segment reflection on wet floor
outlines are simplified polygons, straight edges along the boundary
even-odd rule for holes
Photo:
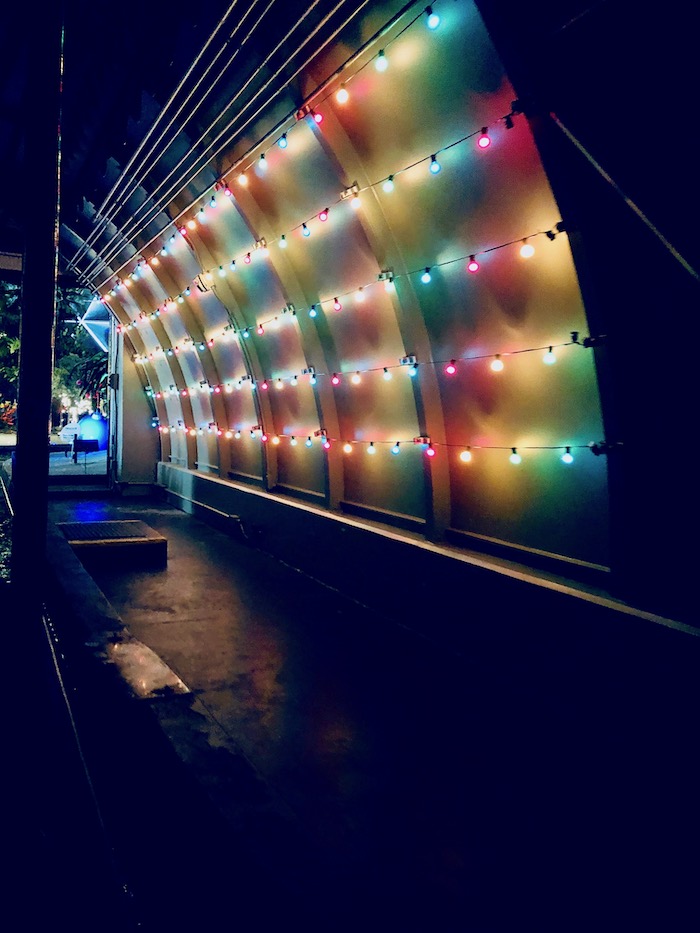
[[[295,907],[313,905],[311,929],[430,929],[446,931],[621,929],[630,915],[657,915],[665,924],[686,890],[693,863],[678,856],[697,815],[689,797],[670,791],[691,772],[692,746],[687,717],[698,706],[697,639],[667,630],[636,635],[627,623],[605,632],[579,630],[549,638],[552,621],[522,615],[531,639],[470,594],[470,612],[455,595],[455,640],[433,639],[364,608],[255,549],[172,508],[151,501],[54,501],[51,520],[141,519],[168,539],[168,567],[156,570],[111,566],[108,556],[90,568],[93,577],[134,638],[156,654],[191,693],[149,701],[163,729],[238,838],[251,847],[251,862],[268,870],[270,890],[294,890]]]

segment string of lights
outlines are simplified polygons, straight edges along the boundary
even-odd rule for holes
[[[271,444],[276,447],[285,442],[293,448],[302,443],[307,449],[319,444],[326,452],[336,445],[340,445],[344,454],[349,455],[362,448],[368,456],[376,455],[380,448],[388,448],[393,457],[408,449],[419,447],[430,460],[437,455],[438,450],[457,451],[459,461],[466,464],[474,462],[476,452],[489,451],[508,452],[508,461],[515,466],[523,462],[523,453],[547,451],[561,452],[559,459],[565,466],[575,463],[574,451],[587,451],[597,456],[609,453],[610,449],[620,447],[621,443],[611,444],[604,441],[584,444],[564,443],[541,445],[519,445],[459,444],[433,441],[428,435],[422,435],[396,440],[350,440],[332,437],[321,427],[306,435],[278,434],[266,432],[259,423],[248,427],[238,426],[225,429],[213,421],[200,428],[187,426],[181,421],[176,425],[160,426],[155,418],[153,426],[163,435],[180,433],[192,437],[212,435],[230,440],[239,440],[247,434],[250,438],[259,440],[261,444]]]
[[[364,283],[345,291],[340,291],[331,298],[325,297],[310,305],[308,309],[300,309],[315,319],[321,310],[325,312],[329,307],[335,314],[344,308],[342,301],[352,296],[356,304],[363,304],[372,288],[381,282],[386,292],[394,292],[397,279],[409,278],[420,273],[420,283],[425,286],[431,283],[434,270],[466,261],[466,269],[471,274],[475,274],[482,268],[476,256],[483,258],[489,254],[515,245],[519,246],[519,255],[524,259],[531,259],[535,252],[532,240],[544,235],[551,243],[566,228],[560,220],[552,229],[530,233],[526,236],[477,250],[473,252],[437,262],[432,265],[402,273],[396,273],[392,270],[382,270],[373,281]],[[206,283],[215,277],[209,269],[203,276],[204,282],[201,274],[175,298],[167,298],[161,306],[149,312],[141,311],[137,317],[117,326],[117,332],[132,330],[143,323],[147,323],[177,309],[177,304],[182,304],[186,297],[209,290]],[[229,323],[216,337],[225,339],[248,338],[252,332],[262,337],[266,332],[266,327],[280,321],[279,313],[258,320],[254,327],[237,327],[229,314]],[[116,295],[119,288],[126,287],[139,276],[133,272],[131,277],[123,283],[119,283],[101,300],[108,302],[110,296]],[[290,320],[296,319],[297,311],[290,301],[280,312]],[[226,276],[227,268],[222,265],[217,272],[220,277]],[[267,250],[266,241],[258,241],[258,248]],[[250,252],[244,256],[244,263],[252,261]],[[236,271],[235,260],[231,261],[230,271]],[[211,337],[210,347],[215,338]]]
[[[264,101],[240,126],[234,126],[253,104],[282,73],[298,54],[332,18],[346,0],[339,0],[335,7],[307,35],[295,51],[290,54],[286,60],[238,110],[234,118],[209,141],[209,136],[216,126],[216,120],[207,128],[151,193],[149,202],[145,202],[132,215],[124,226],[118,229],[103,251],[102,262],[109,263],[123,247],[123,241],[135,238],[173,197],[177,196],[210,162],[228,146],[234,133],[241,135],[304,70],[337,36],[358,14],[370,0],[365,0],[323,41],[271,96]],[[173,176],[191,157],[202,142],[206,142],[206,147],[197,157],[197,161],[187,169],[165,193],[152,203],[153,197],[162,190]],[[246,87],[263,69],[268,57],[246,83]],[[121,237],[121,242],[110,252],[108,248]],[[279,49],[279,44],[270,55]]]
[[[244,163],[252,153],[256,152],[271,138],[277,137],[284,127],[290,125],[292,127],[300,122],[302,117],[307,116],[317,123],[322,122],[322,114],[313,110],[311,104],[318,97],[319,91],[338,78],[350,64],[355,62],[368,48],[379,40],[405,16],[415,4],[417,0],[411,0],[378,30],[330,76],[319,84],[308,96],[300,108],[290,112],[268,132],[256,142],[222,174],[219,181],[215,183],[214,190],[225,186],[227,176],[237,170],[238,166]],[[190,176],[183,181],[180,189],[171,188],[167,195],[161,198],[150,208],[148,217],[141,220],[141,230],[158,214],[171,195],[176,194],[190,184],[204,163],[190,173]],[[401,33],[420,19],[425,12],[429,28],[433,31],[439,24],[439,17],[433,11],[432,7],[426,7],[418,16],[414,17]],[[241,133],[274,99],[274,95],[237,132]],[[190,211],[195,201],[192,202],[173,219],[174,224],[178,222],[182,217]],[[331,39],[335,37],[359,11],[361,7],[338,28]],[[107,245],[111,245],[126,228],[121,228]],[[281,147],[284,148],[288,130],[278,138],[283,141]],[[104,255],[104,262],[108,263],[115,254]],[[146,249],[158,238],[157,234],[145,245]],[[223,134],[231,129],[230,124],[215,141],[216,143]],[[309,63],[307,62],[295,74],[294,78]],[[214,158],[222,149],[211,154],[210,158]],[[506,126],[512,125],[512,121],[506,118]],[[206,196],[206,189],[196,200]],[[139,235],[131,230],[128,236],[134,236]],[[341,102],[347,101],[347,97],[341,95]],[[290,86],[292,79],[290,79],[284,87]],[[123,267],[119,267],[116,273],[118,275]],[[101,289],[103,282],[96,287]],[[86,274],[91,270],[87,269]],[[122,248],[121,244],[118,249]]]
[[[437,155],[477,137],[477,147],[482,151],[490,146],[491,140],[487,133],[488,127],[484,126],[438,148],[433,152],[398,169],[388,176],[361,188],[357,184],[340,192],[334,206],[349,201],[352,207],[359,207],[361,192],[380,186],[388,194],[394,191],[394,178],[424,163],[429,163],[430,173],[436,175],[441,169]],[[134,281],[150,266],[158,266],[162,257],[167,257],[177,242],[178,235],[186,240],[189,232],[206,223],[207,214],[204,204],[200,204],[196,214],[180,224],[177,230],[157,248],[150,260],[138,259],[132,269],[123,279],[118,277],[108,292],[100,296],[103,301],[116,294],[118,289]],[[263,257],[269,256],[268,239],[263,237],[255,241],[252,247],[238,254],[225,264],[220,264],[217,270],[201,270],[190,283],[189,288],[196,283],[199,276],[203,276],[209,281],[213,280],[215,273],[223,277],[229,271],[235,272],[240,268],[239,263],[249,265],[255,252],[260,252]],[[288,246],[287,237],[298,231],[307,239],[311,234],[313,221],[326,225],[330,217],[331,207],[324,207],[283,233],[270,237],[282,250]],[[476,255],[484,255],[517,242],[526,245],[531,238],[543,234],[554,240],[557,233],[565,230],[561,221],[548,231],[537,231],[517,240],[474,251],[469,257],[473,267],[469,271],[478,272],[478,263],[474,265]],[[212,193],[207,203],[208,210],[217,210],[216,193]],[[224,184],[218,189],[228,198],[234,197],[230,185]],[[434,267],[460,261],[468,257],[464,256],[433,264]],[[518,110],[514,101],[514,111],[497,119],[506,123]],[[531,255],[535,251],[527,247],[524,256]],[[239,183],[245,178],[244,174],[238,177]]]
[[[421,365],[426,366],[444,367],[445,374],[451,376],[456,374],[460,365],[490,360],[490,370],[498,374],[506,369],[504,359],[532,353],[543,353],[542,362],[549,367],[557,362],[556,350],[574,346],[589,348],[601,346],[606,340],[605,335],[589,336],[581,340],[578,332],[572,331],[570,340],[564,342],[492,353],[483,353],[422,361]],[[399,359],[397,363],[335,372],[321,372],[310,366],[303,369],[300,375],[307,376],[310,385],[316,385],[319,378],[330,378],[333,385],[339,385],[346,376],[353,385],[359,384],[362,375],[381,373],[385,381],[392,380],[392,369],[405,369],[410,377],[418,374],[419,362],[415,355],[409,354]],[[299,372],[290,374],[277,375],[256,380],[249,374],[213,385],[205,381],[190,389],[174,390],[173,395],[184,395],[205,392],[211,393],[230,392],[235,388],[240,389],[244,383],[248,383],[251,389],[259,388],[265,392],[272,385],[281,390],[287,382],[294,387],[299,384]],[[185,345],[166,349],[159,348],[145,355],[135,355],[132,360],[139,364],[150,364],[160,357],[175,355],[188,349],[201,352],[213,345],[213,341],[194,341],[190,339]],[[169,397],[166,392],[154,393],[154,397]]]

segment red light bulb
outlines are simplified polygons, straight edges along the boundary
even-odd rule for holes
[[[480,266],[476,260],[474,255],[471,255],[468,263],[467,268],[470,273],[475,273],[479,270]]]
[[[482,127],[481,134],[477,141],[478,148],[485,149],[489,147],[491,143],[491,138],[488,136],[486,127]]]
[[[456,373],[456,369],[455,360],[451,360],[449,364],[445,368],[445,372],[449,375],[453,375]]]
[[[341,382],[340,378],[337,373],[333,373],[331,381],[333,385],[337,385]]]

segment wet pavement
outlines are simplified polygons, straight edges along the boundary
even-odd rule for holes
[[[512,636],[512,620],[500,619],[497,606],[468,614],[455,593],[455,638],[429,636],[424,625],[412,627],[410,606],[402,622],[376,613],[251,546],[243,534],[228,536],[157,499],[53,496],[50,521],[141,520],[168,539],[168,562],[161,570],[111,562],[108,553],[85,562],[59,561],[53,612],[91,780],[98,793],[105,836],[133,901],[134,929],[211,931],[255,924],[257,929],[390,930],[472,931],[630,929],[643,919],[675,931],[695,928],[690,896],[697,885],[696,718],[700,638],[646,623],[566,631],[566,621],[523,617],[526,634]],[[464,638],[465,621],[478,638]]]

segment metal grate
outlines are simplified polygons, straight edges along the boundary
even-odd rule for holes
[[[164,537],[142,521],[136,520],[125,520],[123,521],[103,521],[60,523],[58,526],[71,544],[78,544],[84,542],[96,543],[100,542],[111,543],[122,540],[127,540],[131,543],[141,540],[148,541],[166,541]]]

